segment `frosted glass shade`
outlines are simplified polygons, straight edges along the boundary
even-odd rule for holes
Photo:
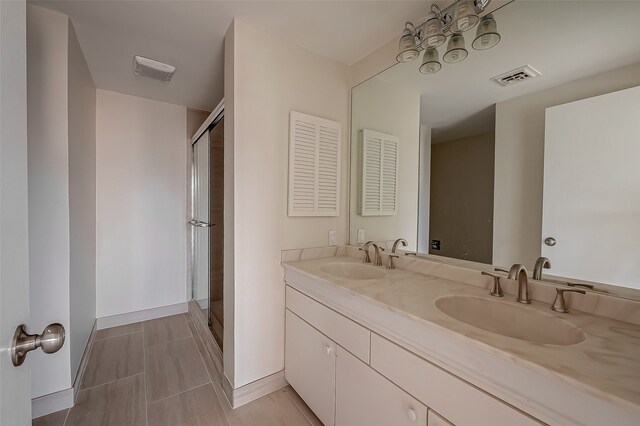
[[[475,5],[473,0],[459,0],[454,8],[453,18],[452,23],[450,28],[452,32],[464,32],[470,30],[478,23],[479,19],[475,10]]]
[[[433,14],[432,13],[426,23],[425,28],[424,37],[421,46],[424,48],[437,47],[443,44],[446,40],[446,36],[444,35],[442,21]]]
[[[398,62],[406,62],[411,61],[415,59],[419,56],[419,51],[416,45],[415,37],[412,32],[408,29],[404,29],[401,37],[399,43],[399,52],[396,58]]]
[[[461,34],[453,34],[450,39],[447,46],[447,51],[443,57],[443,60],[448,63],[457,63],[462,61],[468,56],[468,52],[465,47],[465,43],[464,38]]]
[[[483,17],[478,25],[476,37],[472,43],[472,47],[477,50],[484,50],[492,48],[500,41],[501,37],[497,30],[497,23],[491,14],[490,14]]]
[[[443,67],[439,61],[439,56],[437,50],[434,48],[428,48],[424,54],[422,65],[420,66],[419,71],[423,74],[433,74],[439,71]]]

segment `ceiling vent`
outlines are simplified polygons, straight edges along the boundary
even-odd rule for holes
[[[490,79],[500,85],[505,87],[537,77],[542,74],[529,65],[526,65],[507,72]]]
[[[175,67],[155,60],[135,55],[133,62],[134,73],[140,76],[144,76],[163,81],[164,82],[169,82],[172,78],[176,69]]]

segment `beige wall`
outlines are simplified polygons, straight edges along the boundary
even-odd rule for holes
[[[640,85],[640,63],[578,80],[549,89],[503,102],[498,103],[496,107],[496,137],[494,205],[494,245],[493,264],[507,266],[516,263],[522,263],[530,269],[541,252],[542,236],[543,154],[544,150],[544,116],[546,108],[557,105]]]
[[[441,240],[441,250],[433,250],[429,247],[430,254],[461,259],[483,263],[492,263],[492,236],[494,153],[494,134],[486,134],[431,145],[431,178],[429,239]]]
[[[350,244],[357,244],[357,230],[361,228],[365,229],[365,240],[389,241],[404,237],[408,243],[407,250],[415,251],[417,234],[419,154],[420,130],[420,94],[406,90],[393,84],[377,78],[372,78],[352,90],[351,156],[350,161],[351,178],[350,183],[350,231],[349,240]],[[362,148],[359,134],[363,128],[399,137],[398,212],[394,216],[360,216],[358,207],[361,194],[361,171],[358,166]]]
[[[225,375],[236,388],[281,370],[284,366],[284,290],[279,250],[285,249],[328,245],[328,230],[335,229],[338,245],[347,241],[348,112],[349,96],[347,67],[297,46],[272,37],[236,20],[229,29],[225,42],[225,235],[230,236],[225,243],[226,254],[234,257],[225,259]],[[291,110],[319,116],[342,123],[343,155],[340,217],[287,217],[289,114]]]
[[[68,60],[68,16],[29,4],[27,8],[27,55],[28,157],[29,219],[30,329],[40,331],[49,324],[56,321],[69,326],[69,191],[68,122]],[[31,358],[32,367],[32,397],[37,397],[71,387],[70,345],[66,344],[53,357],[36,350]]]
[[[27,9],[28,172],[29,213],[30,329],[40,331],[50,323],[59,322],[65,325],[67,333],[66,344],[54,355],[46,355],[39,350],[32,355],[32,398],[71,388],[96,317],[95,257],[95,87],[76,37],[73,27],[67,16],[41,7],[29,5]]]
[[[187,302],[186,267],[186,170],[186,107],[179,106],[98,89],[96,112],[96,193],[97,263],[96,267],[97,301],[97,317],[103,317]]]

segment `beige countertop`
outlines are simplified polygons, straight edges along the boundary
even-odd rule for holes
[[[450,332],[451,336],[461,339],[479,349],[532,369],[549,373],[596,396],[640,413],[640,326],[573,310],[568,314],[555,313],[549,309],[549,304],[535,301],[529,305],[517,304],[511,296],[498,299],[489,296],[485,289],[436,276],[422,274],[403,269],[388,270],[383,267],[377,267],[385,272],[385,276],[377,279],[356,280],[338,277],[324,272],[320,267],[331,262],[346,262],[361,263],[360,259],[347,256],[286,262],[282,265],[319,280],[326,285],[346,290],[352,295],[414,321]],[[572,323],[585,333],[585,341],[567,346],[533,343],[493,333],[467,324],[452,318],[440,311],[434,303],[439,298],[454,295],[471,296],[488,299],[497,303],[507,303],[526,309],[539,310]]]

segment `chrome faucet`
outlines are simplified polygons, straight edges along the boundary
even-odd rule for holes
[[[546,257],[540,257],[536,260],[533,272],[533,276],[532,278],[536,280],[541,280],[542,278],[542,269],[550,269],[551,265],[550,260]]]
[[[401,238],[400,238],[396,240],[395,240],[394,244],[393,244],[391,253],[396,253],[397,247],[399,243],[402,243],[402,246],[405,247],[409,244],[407,242],[405,239]]]
[[[363,263],[371,263],[371,259],[369,253],[369,246],[373,246],[375,250],[375,259],[374,266],[382,266],[382,261],[380,253],[381,250],[384,251],[384,249],[382,249],[376,244],[371,241],[367,241],[364,245],[360,250],[364,251]]]
[[[373,245],[373,241],[368,241],[363,245],[364,246],[358,250],[364,251],[363,263],[371,263],[371,260],[369,254],[369,248],[372,243]]]
[[[526,304],[530,304],[531,300],[528,294],[528,281],[526,268],[521,264],[514,264],[509,271],[508,278],[512,280],[517,279],[518,283],[518,290],[517,295],[516,302]]]
[[[375,251],[375,258],[374,265],[377,266],[382,266],[382,260],[380,251],[383,250],[384,252],[384,249],[382,249],[376,244],[374,243],[370,244],[374,247]]]

